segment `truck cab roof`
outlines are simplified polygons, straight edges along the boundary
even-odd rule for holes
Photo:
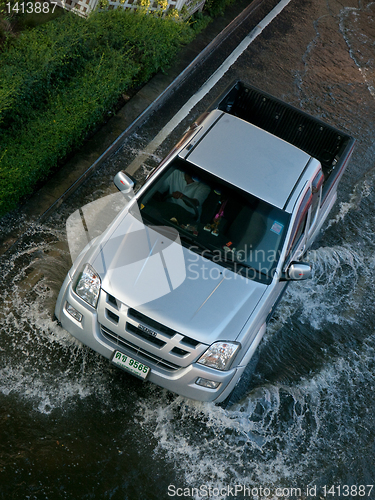
[[[220,111],[213,111],[216,115],[216,123],[201,135],[195,145],[185,157],[190,162],[228,182],[281,209],[285,208],[287,201],[310,160],[310,156],[296,147],[244,120]]]

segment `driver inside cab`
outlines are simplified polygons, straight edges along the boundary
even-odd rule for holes
[[[197,209],[199,214],[201,213],[202,205],[210,191],[210,187],[199,181],[199,179],[192,177],[187,173],[180,170],[174,170],[165,180],[159,188],[160,192],[163,193],[167,192],[167,196],[166,201],[176,203],[192,214],[195,214]]]

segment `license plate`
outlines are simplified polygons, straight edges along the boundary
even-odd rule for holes
[[[130,357],[124,354],[119,351],[115,351],[112,359],[112,363],[121,368],[144,380],[146,379],[150,371],[150,367],[149,367]]]

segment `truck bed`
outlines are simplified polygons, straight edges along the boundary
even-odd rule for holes
[[[346,163],[354,146],[355,140],[348,135],[294,107],[260,90],[239,81],[230,87],[215,103],[212,107],[223,111],[249,122],[295,146],[321,162],[325,179],[323,192],[328,192],[331,186],[343,172]]]

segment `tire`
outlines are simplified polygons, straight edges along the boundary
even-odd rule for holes
[[[219,403],[216,403],[216,406],[226,409],[238,402],[244,397],[247,392],[252,389],[254,378],[253,376],[259,361],[260,356],[259,351],[259,345],[258,347],[237,383],[229,395],[225,399],[225,400]]]

